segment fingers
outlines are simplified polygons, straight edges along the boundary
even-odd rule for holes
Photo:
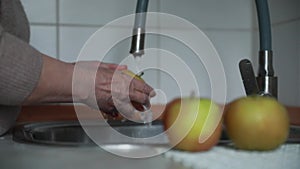
[[[137,90],[134,90],[129,93],[130,97],[130,99],[131,101],[137,103],[135,104],[140,104],[141,107],[142,105],[143,109],[147,108],[146,109],[150,108],[151,104],[150,103],[150,97],[151,97],[150,95]],[[153,95],[153,92],[150,92],[151,95]],[[143,107],[144,105],[145,107],[145,108]]]
[[[137,110],[143,112],[141,111],[145,111],[145,107],[141,104],[134,101],[131,101],[132,106]]]
[[[117,99],[115,100],[114,101],[115,107],[118,112],[122,114],[122,115],[128,119],[130,119],[132,116],[135,110],[135,106],[134,108],[130,101],[127,100],[127,101]]]
[[[130,90],[134,92],[137,91],[145,94],[150,97],[154,97],[155,95],[154,89],[143,81],[139,80],[133,79],[131,83],[131,88]]]
[[[155,96],[155,93],[152,87],[150,86],[142,80],[135,78],[134,78],[131,76],[126,75],[128,79],[127,79],[129,83],[129,96],[130,100],[135,102],[138,104],[146,106],[148,109],[150,106],[150,98]]]
[[[150,106],[146,104],[150,103],[149,102],[149,96],[144,93],[137,91],[133,92],[130,92],[129,94],[130,100],[141,104],[146,106]]]
[[[118,112],[114,105],[112,97],[109,92],[103,91],[105,92],[103,92],[96,94],[98,108],[104,113],[111,116],[112,117],[116,117],[118,114]],[[100,97],[98,96],[101,95]]]

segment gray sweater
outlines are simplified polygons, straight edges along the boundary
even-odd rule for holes
[[[19,0],[0,0],[0,135],[1,135],[8,131],[14,124],[20,110],[20,107],[23,102],[31,93],[37,84],[42,68],[42,54],[29,45],[29,29],[28,22],[21,4]]]

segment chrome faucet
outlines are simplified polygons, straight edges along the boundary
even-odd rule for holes
[[[260,46],[259,57],[259,64],[258,75],[255,79],[251,63],[250,61],[245,59],[240,61],[239,65],[241,74],[246,92],[247,95],[255,94],[259,94],[265,96],[271,96],[277,98],[278,94],[278,85],[277,87],[278,80],[274,73],[273,64],[272,65],[273,59],[272,45],[271,32],[271,26],[269,13],[268,4],[267,0],[255,0],[256,4],[258,20],[259,24]]]
[[[271,46],[271,28],[268,4],[267,0],[255,0],[256,4],[258,20],[259,24],[260,44],[259,57],[259,66],[258,75],[255,79],[255,77],[252,66],[250,61],[245,59],[240,61],[239,65],[241,74],[246,92],[247,95],[256,94],[267,96],[271,96],[277,98],[277,78],[274,74],[274,71],[272,63],[273,59]],[[131,47],[130,52],[134,57],[141,57],[144,53],[145,30],[146,16],[147,8],[148,4],[148,0],[138,0],[137,3],[135,19],[133,31]]]

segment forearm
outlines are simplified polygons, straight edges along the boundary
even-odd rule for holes
[[[72,79],[74,66],[73,64],[64,62],[57,60],[45,55],[43,55],[43,65],[42,70],[38,84],[30,95],[24,102],[24,104],[50,103],[53,102],[71,102],[72,100]]]
[[[22,104],[32,91],[37,84],[41,73],[42,67],[42,54],[25,42],[10,34],[4,31],[0,24],[0,80],[0,105],[9,106],[16,106]]]
[[[84,103],[90,98],[92,93],[95,88],[94,84],[95,80],[96,73],[100,67],[112,70],[112,71],[116,69],[121,70],[127,69],[127,66],[123,65],[119,65],[106,63],[102,63],[97,61],[86,61],[76,62],[76,77],[73,79],[75,64],[63,62],[45,55],[43,55],[43,64],[41,73],[39,81],[37,85],[33,91],[29,96],[23,103],[24,104],[50,103],[55,102],[72,102],[72,101]],[[71,89],[75,86],[72,84],[76,84],[74,90]]]

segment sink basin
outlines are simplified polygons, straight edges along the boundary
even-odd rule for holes
[[[78,121],[63,121],[61,122],[48,122],[30,123],[17,126],[14,130],[13,135],[13,140],[20,142],[34,143],[41,144],[53,145],[68,146],[96,146],[95,142],[89,136],[84,129],[88,130],[90,134],[91,133],[97,133],[97,138],[101,138],[100,143],[105,145],[106,144],[131,144],[131,139],[125,139],[128,138],[132,138],[136,140],[143,140],[140,142],[135,140],[134,144],[145,144],[166,145],[168,144],[168,140],[167,136],[163,133],[164,131],[163,127],[160,121],[155,121],[150,125],[141,124],[128,121],[124,122],[118,121],[113,121],[106,123],[97,123],[82,127]],[[153,140],[148,142],[144,140],[159,135],[158,139]],[[115,131],[120,134],[113,134],[112,131]]]
[[[170,149],[168,139],[164,132],[163,126],[160,120],[152,122],[152,125],[147,125],[128,121],[124,122],[118,121],[104,122],[88,122],[83,124],[76,121],[64,121],[62,122],[44,122],[24,124],[16,127],[13,132],[13,140],[19,142],[45,145],[52,146],[79,146],[77,147],[86,146],[98,146],[107,151],[114,154],[125,157],[136,158],[151,157],[165,152]]]

